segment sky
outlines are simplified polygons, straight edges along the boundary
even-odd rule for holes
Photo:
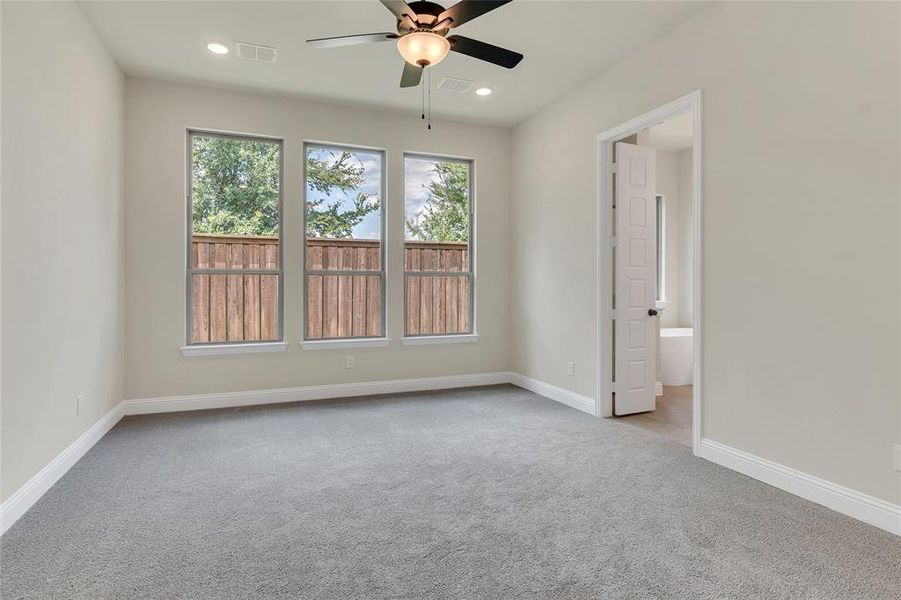
[[[428,197],[428,184],[438,179],[437,174],[433,173],[436,161],[430,159],[405,157],[405,221],[414,218],[421,210]]]

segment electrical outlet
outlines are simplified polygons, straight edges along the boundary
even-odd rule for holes
[[[354,355],[347,355],[346,358],[346,365],[345,365],[347,369],[351,369],[355,368],[355,360]]]
[[[82,414],[83,410],[83,405],[84,399],[82,395],[78,395],[76,398],[76,415],[79,416]]]
[[[573,361],[569,361],[567,364],[567,372],[569,376],[574,376],[575,372],[574,363]]]
[[[894,469],[897,471],[901,471],[901,444],[894,444]]]

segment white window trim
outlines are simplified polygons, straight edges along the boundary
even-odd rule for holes
[[[402,345],[409,346],[432,345],[448,344],[467,343],[474,343],[479,341],[479,334],[441,334],[437,335],[409,336],[402,338]]]
[[[378,338],[348,338],[319,340],[301,341],[300,345],[303,350],[317,350],[340,349],[362,348],[385,347],[390,344],[392,338],[383,337]]]
[[[287,342],[242,342],[231,344],[204,344],[184,346],[180,348],[181,354],[187,357],[196,356],[230,355],[239,354],[275,352],[284,352],[287,348]]]

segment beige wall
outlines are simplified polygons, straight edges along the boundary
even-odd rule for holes
[[[514,129],[512,175],[513,367],[524,374],[593,398],[596,373],[596,134],[696,89],[703,89],[704,194],[703,317],[705,411],[702,434],[722,443],[893,502],[898,502],[898,478],[892,469],[891,444],[899,440],[899,315],[886,308],[899,293],[899,180],[899,4],[721,3],[709,8]],[[576,377],[566,376],[566,360],[576,361]]]
[[[296,100],[128,78],[126,82],[126,210],[127,398],[137,398],[487,372],[508,369],[509,245],[509,129],[438,121],[429,133],[418,115],[418,96],[411,96],[410,111],[402,114],[353,109]],[[183,357],[178,350],[185,343],[185,129],[191,127],[284,137],[284,176],[285,338],[290,346],[286,352],[235,356]],[[377,147],[387,149],[387,292],[389,348],[302,351],[298,345],[302,332],[301,244],[303,139]],[[479,343],[410,347],[401,346],[403,315],[402,247],[404,212],[402,155],[405,150],[475,158],[477,227],[476,238],[477,281],[476,300]],[[345,354],[355,354],[356,369],[345,369]]]
[[[124,311],[123,306],[123,78],[76,4],[2,3],[2,373],[2,500],[7,498],[123,398]],[[85,396],[82,414],[76,415],[76,395]]]

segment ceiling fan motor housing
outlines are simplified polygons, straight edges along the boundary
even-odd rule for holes
[[[415,14],[418,24],[425,25],[431,25],[436,22],[437,17],[445,11],[445,8],[436,3],[425,0],[419,0],[407,4]]]

